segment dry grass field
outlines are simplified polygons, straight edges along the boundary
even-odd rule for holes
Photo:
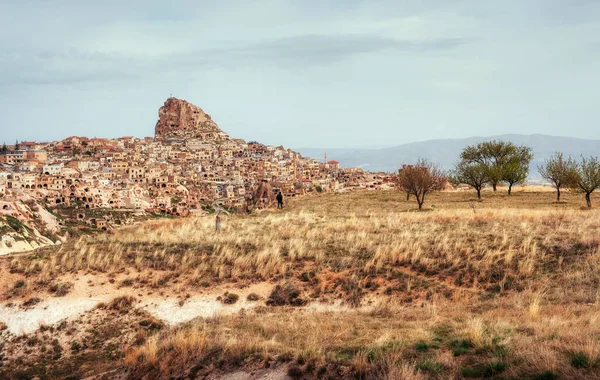
[[[330,194],[290,199],[284,210],[264,210],[251,215],[223,217],[223,231],[215,233],[213,217],[153,220],[106,234],[75,239],[60,248],[3,260],[1,289],[8,302],[44,294],[50,286],[86,274],[129,289],[138,297],[155,292],[185,297],[221,286],[243,288],[256,283],[270,284],[269,293],[251,309],[151,330],[129,331],[119,342],[118,355],[109,359],[88,348],[69,357],[95,373],[117,368],[120,376],[132,378],[212,378],[238,370],[251,371],[284,366],[292,378],[437,379],[471,378],[534,379],[600,378],[600,209],[587,210],[582,195],[566,193],[562,203],[555,203],[553,193],[543,189],[516,189],[512,195],[487,192],[479,203],[472,192],[443,192],[430,195],[422,212],[416,211],[416,203],[395,191]],[[108,311],[117,319],[129,315],[121,328],[126,329],[128,321],[149,318],[129,302],[126,307]],[[5,361],[0,373],[10,377],[16,367]],[[16,292],[15,281],[26,281],[27,295]],[[48,368],[60,368],[60,357],[43,363]],[[29,374],[26,363],[19,363],[19,372]],[[7,337],[5,348],[18,341]],[[238,295],[225,298],[234,304]]]

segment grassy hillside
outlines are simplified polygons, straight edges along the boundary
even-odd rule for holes
[[[5,262],[5,270],[26,282],[32,295],[43,290],[50,281],[85,273],[135,289],[131,293],[141,297],[146,291],[196,294],[223,285],[239,288],[258,283],[270,283],[270,292],[256,302],[257,306],[242,312],[208,318],[199,318],[184,324],[127,334],[120,341],[118,373],[129,378],[165,378],[213,376],[243,369],[248,371],[283,367],[294,378],[370,378],[407,379],[444,378],[600,378],[600,273],[600,211],[582,209],[580,195],[568,194],[564,203],[554,203],[551,192],[518,192],[512,195],[486,193],[483,202],[474,202],[472,193],[452,192],[435,194],[428,200],[429,210],[417,213],[414,202],[406,202],[402,194],[392,191],[325,195],[292,199],[283,211],[267,210],[253,215],[225,217],[223,232],[215,233],[213,217],[153,221],[69,243],[61,249]],[[116,368],[89,346],[69,357],[100,372]],[[63,368],[68,363],[39,354],[46,368]],[[220,297],[222,303],[240,302],[235,290]],[[133,312],[114,312],[113,321]],[[17,369],[7,366],[4,374]]]

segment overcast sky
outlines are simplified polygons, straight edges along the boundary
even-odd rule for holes
[[[162,1],[148,0],[0,0],[0,109],[2,113],[0,141],[61,139],[70,135],[113,137],[125,135],[153,136],[159,106],[172,94],[200,106],[231,136],[291,147],[353,147],[386,146],[436,138],[453,138],[510,133],[539,133],[599,139],[600,131],[600,0],[393,0],[371,1],[345,0]]]

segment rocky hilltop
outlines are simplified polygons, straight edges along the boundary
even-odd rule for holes
[[[166,100],[164,104],[159,110],[159,119],[155,127],[155,137],[158,139],[185,139],[192,138],[207,141],[213,141],[228,137],[211,118],[211,117],[200,108],[182,99],[171,97]]]

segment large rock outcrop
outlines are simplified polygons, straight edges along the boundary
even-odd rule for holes
[[[222,139],[228,137],[219,128],[217,124],[211,119],[210,115],[206,114],[202,109],[184,100],[171,97],[166,100],[164,104],[159,110],[159,119],[155,128],[155,137],[158,139],[186,139],[190,138],[211,141]]]

